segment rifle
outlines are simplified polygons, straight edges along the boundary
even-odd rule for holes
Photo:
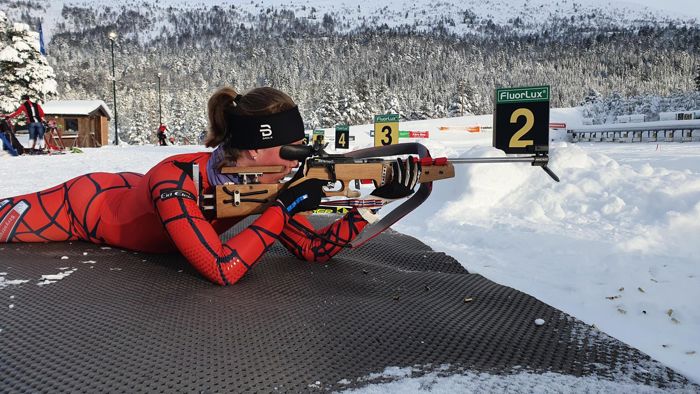
[[[266,173],[278,173],[284,170],[282,166],[240,167],[222,167],[222,173],[238,175],[242,183],[217,185],[214,194],[202,194],[202,210],[207,214],[213,215],[217,218],[239,217],[261,213],[275,201],[278,193],[307,179],[322,179],[339,186],[335,189],[324,189],[325,196],[346,199],[323,202],[320,209],[339,206],[376,208],[382,206],[383,201],[374,199],[357,199],[361,192],[350,188],[352,181],[369,181],[376,187],[384,185],[391,181],[393,159],[386,159],[391,156],[416,155],[421,164],[420,187],[409,198],[378,221],[366,227],[361,234],[350,243],[350,247],[357,247],[367,242],[423,203],[431,193],[433,181],[454,177],[454,164],[482,163],[529,162],[534,166],[541,166],[557,183],[560,179],[547,167],[548,157],[546,153],[525,157],[483,158],[432,158],[427,148],[419,143],[403,143],[392,145],[362,149],[342,154],[327,154],[319,143],[312,146],[302,145],[287,145],[280,148],[280,156],[287,160],[297,160],[304,163],[300,168],[303,173],[294,175],[287,183],[267,184],[258,183],[259,176]]]

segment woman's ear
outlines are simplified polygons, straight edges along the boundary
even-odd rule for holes
[[[253,150],[247,150],[248,155],[250,160],[256,160],[259,153],[259,150],[255,149]]]

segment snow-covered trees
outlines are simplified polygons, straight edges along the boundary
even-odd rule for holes
[[[39,38],[38,33],[31,31],[28,25],[20,23],[12,23],[6,16],[4,12],[0,11],[0,112],[8,112],[16,109],[22,94],[28,94],[34,99],[48,100],[57,94],[57,85],[52,67],[48,65],[46,59],[39,51]]]
[[[592,119],[594,124],[613,123],[617,121],[617,116],[624,115],[640,114],[645,116],[645,121],[654,121],[659,120],[659,112],[695,110],[699,108],[700,102],[700,92],[696,91],[685,92],[677,91],[667,96],[649,95],[622,97],[617,91],[607,96],[595,95],[589,94],[586,101],[582,103],[584,117]]]
[[[460,80],[457,85],[457,90],[451,100],[447,109],[448,111],[448,116],[455,117],[464,116],[474,114],[480,100],[479,94],[470,86],[464,80]]]
[[[634,96],[671,95],[674,89],[689,91],[696,88],[693,78],[697,72],[692,60],[700,51],[697,41],[700,27],[689,24],[686,29],[671,28],[652,19],[642,28],[620,25],[604,16],[579,24],[553,16],[537,31],[522,32],[534,26],[523,18],[516,26],[500,25],[471,13],[451,19],[458,25],[462,22],[473,32],[448,34],[451,24],[447,19],[435,31],[409,18],[406,25],[392,27],[373,17],[364,24],[352,25],[344,14],[322,11],[309,13],[302,9],[291,10],[280,7],[230,7],[177,9],[144,2],[138,10],[131,5],[94,11],[84,6],[66,7],[49,43],[52,50],[49,60],[56,70],[62,99],[100,99],[111,103],[110,56],[106,33],[116,26],[123,26],[116,52],[118,121],[126,136],[130,127],[134,129],[133,139],[151,140],[158,125],[155,74],[162,72],[163,119],[177,139],[184,141],[206,129],[206,102],[212,91],[227,84],[243,91],[263,84],[286,90],[300,107],[307,127],[370,123],[374,114],[399,112],[404,120],[490,113],[495,88],[546,84],[552,86],[552,107],[580,105],[589,89],[597,90],[599,98],[590,97],[590,114],[600,116],[607,104],[602,98],[617,90],[617,101]],[[672,105],[670,100],[644,101],[609,107],[620,114],[636,110],[652,113]],[[136,28],[122,21],[136,20]]]
[[[696,66],[695,78],[694,79],[696,91],[700,91],[700,64]]]
[[[334,86],[330,85],[323,91],[323,95],[320,99],[320,104],[315,112],[321,127],[330,127],[341,121],[341,115],[339,109],[339,94],[338,89]]]

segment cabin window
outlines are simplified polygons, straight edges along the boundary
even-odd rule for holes
[[[77,134],[78,132],[78,119],[76,118],[65,118],[64,120],[65,124],[64,133],[67,134]]]

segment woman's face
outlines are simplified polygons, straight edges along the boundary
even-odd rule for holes
[[[274,183],[278,182],[291,172],[293,168],[297,167],[299,163],[297,160],[287,160],[280,157],[280,146],[262,149],[256,150],[257,156],[255,160],[255,164],[261,166],[283,166],[284,168],[282,172],[277,173],[263,174],[260,178],[260,183]],[[292,143],[294,145],[301,144],[303,140],[299,140]]]

